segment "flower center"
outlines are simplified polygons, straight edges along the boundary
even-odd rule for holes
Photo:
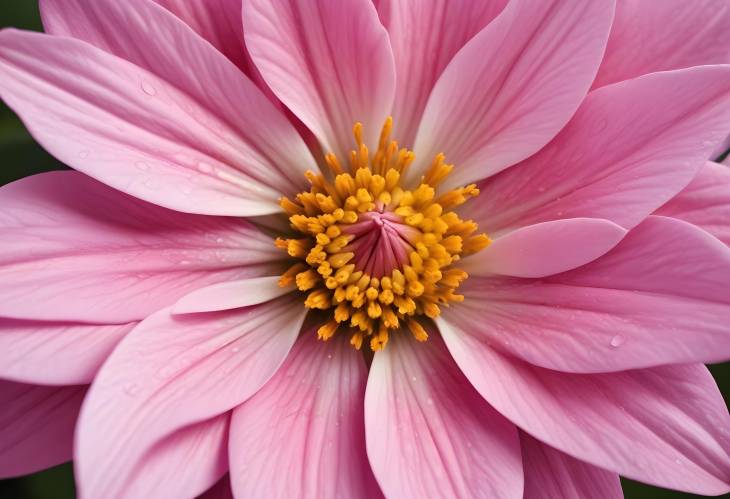
[[[319,175],[310,171],[306,173],[312,189],[298,194],[294,200],[282,197],[281,206],[288,214],[292,228],[303,237],[276,240],[276,245],[298,260],[280,278],[281,287],[293,285],[306,294],[304,304],[308,309],[333,310],[331,318],[317,330],[319,338],[327,341],[340,329],[349,331],[351,345],[360,350],[365,338],[374,352],[386,346],[390,333],[405,327],[418,341],[425,341],[428,335],[418,320],[419,316],[438,317],[441,307],[465,299],[455,291],[469,275],[453,265],[462,257],[484,249],[491,242],[485,234],[477,234],[477,224],[469,220],[462,220],[453,209],[480,193],[474,184],[440,193],[437,188],[453,168],[442,154],[437,155],[419,184],[411,191],[400,185],[403,174],[415,158],[414,153],[391,140],[392,119],[388,118],[382,130],[377,151],[372,155],[362,140],[362,125],[358,122],[353,129],[357,148],[351,152],[347,172],[332,152],[325,157],[331,175]]]

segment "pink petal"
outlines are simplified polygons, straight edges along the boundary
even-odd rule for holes
[[[416,156],[421,159],[420,166],[411,170],[410,178],[416,179],[437,153],[444,152],[449,162],[458,165],[447,181],[451,185],[459,185],[490,176],[530,156],[552,139],[571,117],[585,96],[598,68],[608,36],[613,14],[613,1],[587,0],[577,4],[555,0],[517,0],[509,3],[502,13],[467,44],[454,58],[437,83],[429,99],[415,144]]]
[[[0,377],[26,383],[33,383],[51,385],[70,385],[90,383],[101,365],[118,343],[137,323],[131,323],[116,325],[45,322],[28,320],[24,321],[0,318]]]
[[[675,197],[655,212],[660,215],[672,217],[687,221],[711,233],[726,244],[730,246],[730,170],[725,166],[716,163],[708,162],[699,172],[692,182]]]
[[[159,442],[140,457],[136,467],[132,469],[123,484],[115,484],[99,493],[86,486],[87,481],[77,468],[77,486],[82,497],[114,497],[122,499],[195,497],[215,485],[228,470],[227,449],[229,422],[230,416],[228,412],[216,417],[186,427],[175,432]],[[111,455],[104,459],[114,459]],[[107,496],[107,492],[115,494]]]
[[[720,143],[713,153],[710,157],[713,159],[717,159],[726,154],[730,152],[730,135],[728,135],[724,141]],[[727,158],[724,162],[727,163]]]
[[[649,73],[702,65],[730,63],[730,31],[726,28],[730,22],[730,4],[725,0],[699,0],[691,2],[680,0],[647,1],[643,0],[618,0],[615,18],[604,59],[595,82],[594,88]]]
[[[376,354],[369,374],[365,402],[365,422],[368,454],[372,468],[385,495],[389,497],[522,497],[523,479],[518,437],[514,427],[480,398],[453,362],[438,335],[434,331],[425,344],[418,343],[405,332],[392,335],[387,347]]]
[[[472,275],[484,275],[495,274],[522,277],[542,277],[559,273],[581,266],[601,256],[617,244],[626,233],[625,229],[607,220],[583,218],[575,218],[545,222],[521,228],[496,239],[486,250],[478,253],[464,261],[462,267]]]
[[[474,386],[488,402],[522,429],[549,445],[580,459],[630,478],[651,484],[700,494],[717,495],[730,491],[730,457],[727,452],[730,447],[730,417],[722,397],[707,369],[701,365],[678,365],[604,374],[568,374],[540,368],[501,354],[475,341],[472,337],[452,328],[441,327],[441,332],[455,360]]]
[[[233,412],[230,449],[231,475],[233,489],[238,497],[285,498],[372,498],[381,496],[367,460],[363,419],[363,402],[367,371],[362,355],[339,337],[327,342],[318,341],[314,331],[305,331],[295,345],[285,363],[262,389]],[[281,470],[286,470],[286,479],[282,479]]]
[[[77,475],[88,497],[103,495],[114,496],[114,491],[121,491],[135,473],[147,454],[166,438],[185,427],[223,414],[253,395],[278,369],[298,335],[306,310],[298,300],[284,297],[264,304],[228,312],[171,316],[168,310],[163,310],[145,320],[122,341],[104,365],[94,381],[81,414],[76,445]],[[212,482],[197,492],[203,492]]]
[[[0,34],[0,96],[19,114],[35,138],[57,159],[116,188],[159,205],[185,212],[230,215],[256,215],[278,212],[278,196],[301,191],[304,170],[314,167],[313,159],[292,125],[234,65],[171,13],[149,1],[135,0],[127,2],[75,0],[61,3],[72,17],[79,30],[77,35],[103,39],[132,61],[155,67],[153,72],[75,39],[8,30]]]
[[[478,341],[542,367],[563,371],[584,372],[616,371],[676,363],[698,362],[711,363],[730,359],[730,294],[726,291],[730,278],[730,249],[706,233],[682,221],[652,216],[635,229],[613,250],[601,258],[576,270],[541,280],[495,279],[469,278],[459,290],[467,297],[462,305],[443,311],[443,320]]]
[[[0,253],[0,315],[22,319],[119,324],[142,319],[161,308],[172,304],[190,291],[218,282],[272,273],[272,262],[281,256],[270,238],[248,223],[239,219],[188,215],[158,207],[120,193],[79,173],[73,172],[52,172],[24,179],[0,188],[0,230],[4,235]]]
[[[279,275],[271,277],[261,277],[220,283],[196,290],[177,301],[173,307],[172,314],[178,314],[219,311],[255,305],[277,298],[287,293],[291,292],[291,288],[283,288],[277,284],[280,279]]]
[[[583,217],[608,219],[626,228],[633,227],[676,194],[690,182],[720,140],[725,137],[730,119],[730,66],[710,66],[650,75],[602,88],[590,94],[571,121],[548,146],[524,162],[481,184],[481,196],[465,207],[464,214],[479,221],[481,228],[493,234],[548,220]]]
[[[16,383],[0,379],[0,479],[32,473],[72,460],[73,433],[77,415],[87,387],[78,386],[66,387],[51,387]]]
[[[231,488],[230,479],[228,475],[226,475],[217,482],[216,484],[203,494],[198,497],[198,499],[233,499],[233,496]]]
[[[352,127],[356,121],[363,122],[366,142],[369,147],[375,147],[380,129],[391,109],[395,88],[394,62],[387,35],[370,0],[284,0],[273,2],[266,0],[243,0],[244,33],[247,47],[256,65],[266,81],[282,102],[317,135],[326,150],[335,152],[343,160],[349,157],[348,152],[353,148]]]
[[[548,446],[533,438],[524,432],[520,432],[520,437],[525,478],[525,490],[524,499],[622,499],[623,495],[619,478],[617,474],[606,471],[574,458]]]
[[[86,497],[106,496],[111,497],[126,489],[147,454],[172,434],[190,425],[219,416],[247,399],[265,383],[282,363],[298,334],[306,310],[298,300],[284,297],[264,304],[228,312],[171,316],[168,310],[163,310],[147,319],[125,337],[99,372],[90,390],[80,418],[76,455],[77,476]],[[201,493],[221,475],[196,492]]]
[[[393,112],[394,122],[394,135],[402,145],[411,146],[428,99],[436,82],[446,67],[461,48],[503,10],[508,0],[469,0],[460,2],[456,8],[450,0],[384,0],[377,5],[380,17],[388,31],[395,61],[396,73],[396,93]]]

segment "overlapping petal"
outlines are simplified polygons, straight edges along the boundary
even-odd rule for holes
[[[392,335],[386,349],[376,353],[369,375],[365,401],[365,422],[368,456],[377,480],[387,497],[479,497],[522,498],[523,478],[518,436],[515,428],[491,407],[483,401],[461,373],[438,336],[434,332],[426,345],[420,344],[405,334]]]
[[[556,450],[520,431],[520,436],[523,464],[525,472],[525,490],[524,499],[622,499],[623,495],[618,475],[601,469]]]
[[[529,159],[480,184],[481,195],[465,206],[465,215],[474,218],[492,237],[523,226],[556,219],[584,217],[608,219],[626,228],[633,227],[688,185],[716,146],[727,135],[727,125],[730,121],[730,66],[709,66],[648,75],[591,92],[571,121],[551,143]]]
[[[283,361],[298,335],[305,309],[290,297],[283,297],[265,304],[227,312],[172,316],[166,308],[145,320],[120,343],[97,376],[90,390],[79,421],[76,453],[77,475],[82,492],[89,496],[126,494],[128,483],[140,470],[148,456],[167,439],[174,439],[175,433],[213,419],[209,425],[201,427],[205,440],[213,444],[216,439],[209,433],[215,430],[222,439],[216,420],[256,392],[274,373]],[[195,493],[202,493],[224,473],[224,468],[217,476],[207,475],[210,479]]]
[[[417,136],[414,150],[421,163],[410,171],[410,179],[416,179],[437,153],[444,152],[448,161],[458,166],[446,182],[450,186],[472,182],[492,175],[532,155],[556,135],[577,109],[589,88],[598,68],[607,40],[613,14],[613,1],[589,0],[577,4],[551,0],[512,0],[500,15],[468,43],[454,58],[438,81],[428,102]]]
[[[604,58],[594,84],[594,88],[654,72],[671,70],[702,65],[730,63],[730,31],[726,28],[730,22],[730,4],[724,0],[700,0],[689,2],[682,0],[617,0],[616,14]]]
[[[569,272],[538,280],[487,278],[471,278],[464,283],[462,291],[468,298],[457,308],[443,310],[443,319],[467,334],[486,348],[490,346],[543,367],[564,371],[587,372],[617,371],[676,363],[698,362],[711,363],[730,359],[730,296],[727,292],[727,283],[730,279],[730,249],[706,233],[683,221],[652,216],[634,230],[612,251],[592,263]]]
[[[311,329],[301,336],[284,364],[267,384],[251,398],[233,411],[230,450],[231,476],[234,491],[238,497],[287,498],[293,497],[319,499],[346,497],[367,499],[381,496],[367,460],[363,422],[363,402],[367,372],[362,354],[351,348],[343,335],[324,343],[317,340],[315,332]],[[282,479],[281,470],[286,470],[286,479]]]
[[[32,385],[0,380],[0,478],[4,478],[32,473],[71,460],[72,452],[74,425],[86,390],[84,386],[55,387]]]
[[[255,215],[279,212],[277,201],[281,193],[292,194],[300,190],[303,171],[314,166],[309,150],[286,118],[234,65],[170,12],[147,0],[133,0],[127,2],[76,0],[59,4],[59,11],[71,16],[72,34],[89,40],[126,59],[119,58],[79,40],[5,29],[0,36],[0,95],[21,117],[32,134],[46,149],[63,162],[125,192],[165,207],[187,212],[224,215]]]
[[[570,374],[540,368],[501,353],[479,342],[465,332],[442,323],[440,329],[451,353],[462,370],[482,396],[501,413],[534,437],[576,458],[646,483],[700,494],[717,495],[730,491],[730,433],[730,416],[717,386],[706,368],[699,364],[676,365],[603,374]]]
[[[0,188],[0,229],[4,234],[0,254],[0,316],[34,320],[89,322],[99,324],[117,324],[144,319],[148,315],[173,303],[190,291],[213,283],[270,273],[272,263],[281,256],[271,239],[247,222],[238,219],[188,215],[158,207],[120,193],[77,172],[52,172],[24,179]]]
[[[284,0],[276,2],[265,0],[243,0],[244,37],[252,58],[266,81],[277,96],[320,140],[326,150],[335,152],[342,161],[347,157],[352,145],[352,126],[357,121],[364,123],[364,138],[369,147],[376,147],[380,128],[391,109],[395,88],[395,75],[393,57],[387,33],[380,22],[376,9],[370,0]]]

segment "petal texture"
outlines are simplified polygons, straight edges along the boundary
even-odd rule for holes
[[[67,321],[118,324],[138,320],[174,302],[191,291],[210,284],[271,272],[271,262],[280,258],[272,240],[249,223],[237,219],[188,215],[158,207],[120,193],[79,173],[73,172],[52,172],[23,179],[0,189],[0,229],[5,236],[0,252],[0,316],[34,320]]]
[[[279,212],[277,201],[281,193],[292,194],[301,190],[304,170],[314,165],[310,153],[292,125],[234,65],[167,10],[147,0],[133,0],[126,2],[75,0],[63,3],[62,10],[73,17],[74,35],[113,47],[110,51],[124,55],[127,61],[75,39],[5,29],[0,36],[0,96],[19,114],[37,141],[61,161],[116,188],[162,206],[186,212],[226,215],[256,215]]]
[[[386,497],[446,497],[521,498],[523,487],[522,467],[516,429],[481,399],[456,366],[436,333],[431,334],[426,345],[420,344],[404,333],[392,335],[386,349],[376,353],[369,375],[365,401],[365,419],[368,455],[375,475]]]
[[[613,1],[589,0],[576,5],[555,0],[512,0],[500,15],[476,36],[459,52],[438,81],[428,102],[415,144],[415,152],[421,166],[410,170],[410,178],[416,180],[437,153],[444,152],[447,160],[458,166],[445,182],[451,187],[490,176],[526,158],[544,146],[566,124],[585,96],[598,68],[607,40],[613,14]]]
[[[373,498],[381,496],[367,460],[363,419],[363,402],[367,371],[362,355],[340,337],[328,342],[319,342],[313,329],[302,334],[286,361],[271,380],[251,398],[233,411],[230,450],[231,473],[233,489],[238,497],[329,499],[342,497]],[[282,480],[281,472],[286,472],[286,479]]]
[[[571,457],[538,441],[521,431],[520,435],[523,463],[525,471],[525,492],[524,499],[622,499],[623,495],[619,478],[617,474],[606,471]]]
[[[570,270],[590,262],[608,251],[617,244],[626,233],[626,229],[606,220],[581,218],[550,221],[520,228],[497,239],[484,251],[478,253],[464,261],[462,267],[471,275],[484,275],[495,274],[522,277],[542,277]]]
[[[723,0],[699,0],[690,3],[682,0],[649,1],[643,0],[618,0],[615,19],[602,65],[594,83],[596,87],[640,76],[647,73],[670,70],[702,65],[730,63],[730,32],[727,28],[730,18],[730,4]]]
[[[730,280],[730,249],[708,234],[685,222],[653,215],[635,229],[613,250],[601,258],[581,268],[540,280],[469,278],[460,289],[467,299],[457,307],[443,310],[443,319],[478,341],[537,365],[562,371],[591,372],[617,371],[668,364],[694,362],[710,363],[730,360],[730,296],[727,292],[727,284]]]
[[[481,184],[481,196],[465,206],[465,214],[479,222],[480,227],[494,237],[502,232],[543,221],[564,218],[586,217],[607,219],[630,229],[688,185],[716,146],[727,135],[727,125],[730,121],[730,66],[715,66],[652,74],[637,79],[616,84],[591,92],[571,121],[549,145],[524,162]]]
[[[717,495],[730,491],[730,417],[720,392],[707,369],[701,365],[677,365],[605,374],[570,374],[543,369],[503,355],[474,341],[469,335],[441,323],[440,329],[456,362],[482,396],[501,413],[531,435],[552,446],[577,458],[628,477],[658,486],[702,494]]]
[[[87,388],[79,386],[67,387],[53,387],[23,384],[0,380],[0,478],[4,478],[33,473],[71,460],[74,428],[81,403]]]
[[[284,0],[276,2],[265,0],[245,0],[243,14],[245,40],[254,62],[273,91],[294,114],[317,135],[326,150],[336,152],[341,160],[348,158],[353,142],[351,130],[355,122],[363,122],[365,143],[374,149],[381,126],[390,111],[395,89],[395,70],[387,33],[380,22],[375,7],[370,0]]]
[[[101,365],[119,342],[137,323],[131,323],[118,325],[47,322],[0,318],[0,377],[26,383],[50,385],[74,385],[90,383]]]
[[[220,311],[255,305],[274,299],[292,291],[279,285],[280,276],[270,276],[234,281],[230,281],[212,285],[192,292],[179,300],[174,306],[172,312],[175,314]]]
[[[656,214],[680,219],[691,223],[709,232],[726,244],[730,246],[730,170],[725,166],[709,161],[699,172],[692,182],[682,191],[663,206],[657,210]]]
[[[448,64],[464,45],[499,14],[507,3],[507,0],[461,0],[457,2],[446,0],[385,0],[378,3],[378,12],[388,32],[396,66],[396,95],[392,114],[394,118],[394,136],[403,145],[411,147],[428,99],[435,84]]]
[[[298,334],[305,310],[298,301],[284,297],[268,303],[229,312],[173,316],[165,309],[145,320],[121,342],[95,379],[81,415],[77,445],[77,476],[86,494],[91,497],[126,490],[128,479],[133,476],[146,454],[163,440],[181,429],[223,414],[247,399],[265,383],[282,363]],[[201,493],[218,479],[220,475],[197,491]]]

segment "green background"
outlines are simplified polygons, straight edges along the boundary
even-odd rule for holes
[[[0,103],[0,185],[40,172],[57,169],[65,169],[64,165],[58,162],[39,147],[32,139],[16,116],[4,105]],[[34,475],[0,482],[0,499],[71,499],[75,497],[71,465],[63,465]],[[42,31],[38,11],[37,0],[0,0],[0,27],[11,27]],[[668,491],[625,480],[624,485],[625,497],[630,499],[673,498],[687,498],[699,496]],[[730,390],[730,362],[710,367],[727,401]]]

